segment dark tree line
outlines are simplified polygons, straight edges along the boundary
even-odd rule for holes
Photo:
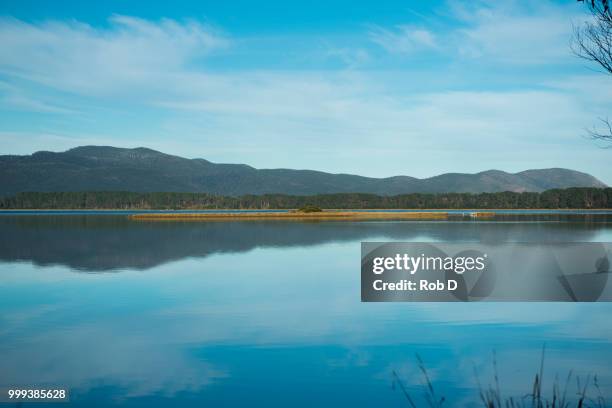
[[[540,193],[532,192],[504,192],[472,194],[468,193],[423,194],[417,193],[392,196],[380,196],[372,194],[350,193],[298,196],[274,194],[262,195],[248,195],[237,197],[222,196],[203,193],[175,193],[171,192],[149,193],[121,192],[23,192],[11,197],[0,198],[0,209],[293,209],[308,206],[315,206],[326,209],[457,209],[465,208],[478,209],[492,208],[503,209],[579,209],[612,208],[612,188],[570,188],[548,190]]]

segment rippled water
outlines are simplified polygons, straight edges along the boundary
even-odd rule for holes
[[[464,304],[360,303],[360,242],[365,240],[475,242],[541,241],[564,242],[612,241],[611,215],[556,215],[546,216],[507,216],[500,221],[368,222],[137,222],[120,215],[0,216],[0,385],[56,385],[71,389],[71,406],[238,406],[262,404],[268,406],[408,406],[397,384],[393,389],[393,370],[416,400],[421,400],[423,377],[417,366],[415,353],[421,356],[438,395],[446,396],[445,406],[477,406],[476,373],[485,386],[493,381],[492,354],[495,350],[502,395],[520,395],[530,392],[534,375],[539,369],[542,346],[546,344],[544,389],[550,388],[556,374],[564,380],[569,370],[585,379],[588,374],[597,374],[602,393],[612,397],[612,304],[528,303],[474,303]]]

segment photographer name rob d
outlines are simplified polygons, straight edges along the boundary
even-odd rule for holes
[[[417,282],[405,279],[397,282],[385,282],[380,279],[373,281],[373,288],[377,291],[414,291],[418,290],[421,291],[443,291],[445,290],[452,291],[456,289],[458,285],[456,280],[449,279],[445,282],[438,279],[434,281],[430,281],[425,279],[421,279]]]

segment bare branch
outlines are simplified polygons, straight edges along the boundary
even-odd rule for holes
[[[599,140],[607,142],[612,142],[612,122],[607,118],[599,118],[603,125],[603,132],[593,127],[593,129],[587,129],[587,132],[590,138],[595,140]]]
[[[579,57],[592,62],[599,64],[607,73],[612,74],[612,13],[609,8],[607,1],[597,1],[587,2],[591,15],[591,19],[585,22],[580,26],[574,28],[574,37],[572,45],[573,52]]]
[[[597,64],[607,73],[612,75],[612,12],[610,8],[610,0],[586,0],[585,3],[591,14],[590,19],[585,22],[580,26],[574,28],[574,32],[573,41],[571,47],[574,54],[580,58]],[[599,130],[595,127],[591,130],[587,130],[587,134],[592,139],[612,143],[612,124],[608,118],[599,120],[603,123],[603,130]]]

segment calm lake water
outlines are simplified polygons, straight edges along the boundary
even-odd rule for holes
[[[416,401],[423,401],[423,379],[415,355],[420,354],[438,395],[446,396],[445,406],[478,406],[476,372],[484,386],[493,382],[493,354],[495,350],[502,395],[522,396],[530,392],[545,343],[544,389],[550,389],[557,374],[563,383],[570,370],[584,382],[588,374],[597,374],[600,391],[612,401],[612,303],[575,304],[565,303],[472,303],[466,304],[360,303],[360,241],[524,242],[529,241],[569,242],[612,241],[612,215],[506,215],[498,221],[455,220],[451,221],[319,222],[132,222],[123,215],[0,215],[0,386],[27,385],[66,387],[72,392],[69,406],[88,407],[113,405],[135,407],[170,406],[192,407],[261,405],[270,406],[408,406],[399,386],[393,387],[393,370]],[[577,382],[573,379],[568,393],[574,396]]]

